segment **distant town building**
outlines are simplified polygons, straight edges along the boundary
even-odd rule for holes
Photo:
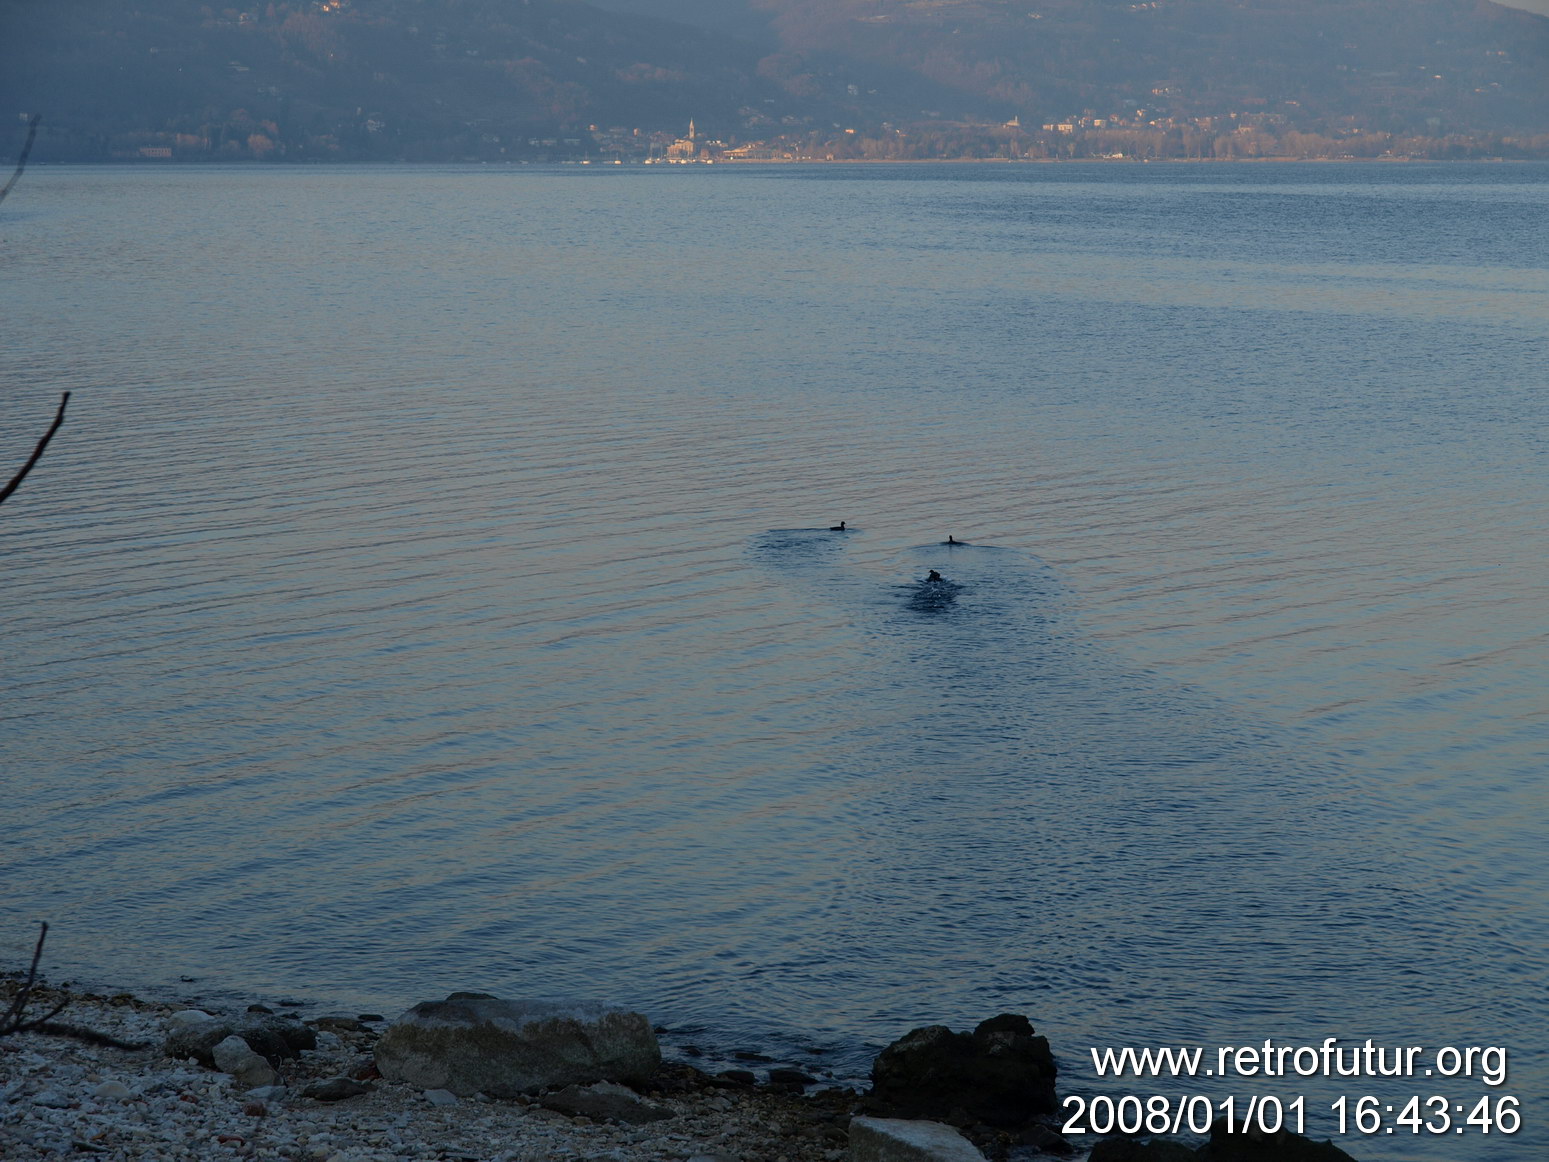
[[[694,160],[698,154],[698,147],[695,123],[691,118],[687,136],[675,141],[667,147],[666,155],[669,161],[687,161]]]

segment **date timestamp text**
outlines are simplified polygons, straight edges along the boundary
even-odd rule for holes
[[[1271,1095],[1214,1099],[1199,1095],[1124,1097],[1070,1095],[1061,1104],[1068,1115],[1060,1130],[1066,1134],[1205,1134],[1219,1121],[1228,1134],[1255,1130],[1273,1134],[1283,1129],[1299,1134],[1307,1133],[1307,1100],[1301,1095],[1287,1099]],[[1471,1133],[1512,1135],[1521,1128],[1520,1099],[1509,1095],[1491,1095],[1460,1101],[1441,1095],[1415,1096],[1393,1103],[1373,1096],[1341,1097],[1330,1105],[1334,1132],[1339,1135],[1418,1134],[1442,1135]]]

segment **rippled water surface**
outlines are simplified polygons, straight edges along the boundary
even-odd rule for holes
[[[75,392],[65,429],[0,517],[5,589],[0,947],[16,963],[46,917],[55,972],[143,987],[176,983],[393,1010],[455,988],[617,998],[673,1028],[670,1046],[751,1047],[854,1077],[877,1047],[914,1026],[1024,1011],[1053,1041],[1071,1090],[1256,1093],[1250,1083],[1098,1082],[1086,1046],[1346,1041],[1509,1046],[1512,1092],[1536,1109],[1519,1135],[1345,1141],[1361,1159],[1531,1159],[1545,1156],[1546,751],[1549,167],[1264,165],[505,171],[438,169],[31,169],[0,213],[0,457],[19,465],[65,389]],[[1338,1093],[1437,1093],[1437,1082],[1324,1082],[1314,1077],[1268,1087],[1315,1097],[1320,1138]],[[1439,1092],[1472,1100],[1486,1087],[1458,1080]]]

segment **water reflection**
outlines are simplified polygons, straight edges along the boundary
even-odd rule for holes
[[[1544,522],[1545,187],[1470,166],[1403,186],[1415,216],[1366,213],[1398,169],[1240,170],[1155,178],[1124,170],[916,171],[560,182],[540,173],[141,170],[39,173],[49,213],[8,219],[4,379],[52,398],[77,388],[82,410],[3,524],[11,695],[0,708],[12,818],[0,849],[1,911],[54,918],[51,951],[126,984],[165,970],[383,1009],[458,987],[554,994],[591,988],[747,1045],[833,1047],[829,1059],[860,1073],[867,1045],[915,1025],[1026,1010],[1058,1046],[1322,1036],[1534,1045],[1545,932],[1543,818]],[[1459,249],[1456,222],[1498,238],[1482,265]],[[930,568],[960,587],[949,603],[917,602]],[[1544,1061],[1524,1051],[1512,1084],[1542,1094]],[[1343,252],[1327,253],[1315,217],[1337,224]],[[1264,206],[1283,216],[1262,250]],[[0,428],[30,448],[30,420]]]

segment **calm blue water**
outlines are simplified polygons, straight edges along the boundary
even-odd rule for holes
[[[1545,1156],[1546,749],[1549,166],[1082,166],[597,170],[33,168],[0,212],[0,463],[20,465],[65,388],[78,393],[45,462],[0,512],[5,592],[0,950],[17,963],[46,918],[54,973],[136,987],[300,997],[391,1012],[455,988],[620,999],[673,1029],[668,1045],[755,1049],[852,1077],[908,1028],[1024,1011],[1052,1040],[1073,1091],[1309,1095],[1309,1130],[1329,1137],[1337,1095],[1516,1094],[1528,1112],[1520,1134],[1341,1139],[1364,1159],[1533,1159]],[[1508,1046],[1511,1081],[1097,1081],[1089,1045],[1319,1043],[1326,1037],[1404,1045]]]

